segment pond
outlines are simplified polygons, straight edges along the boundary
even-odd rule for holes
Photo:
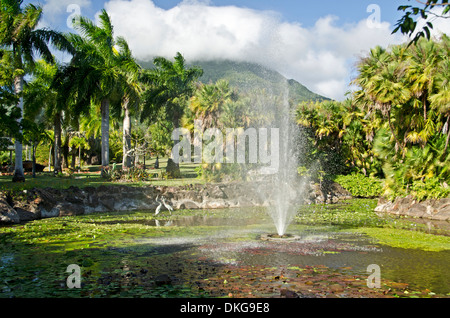
[[[336,205],[318,205],[299,207],[298,215],[287,231],[296,238],[285,242],[261,240],[261,236],[276,231],[264,208],[209,210],[178,210],[172,215],[161,214],[156,217],[150,212],[107,213],[39,220],[25,224],[0,228],[0,297],[260,297],[446,297],[450,297],[450,239],[446,224],[422,224],[413,220],[378,216],[372,211],[377,202],[373,200],[353,200]],[[80,266],[81,288],[68,288],[67,279],[71,273],[66,270],[71,263]],[[369,286],[376,278],[374,274],[379,274],[379,286]],[[372,270],[374,265],[378,268],[378,272]]]

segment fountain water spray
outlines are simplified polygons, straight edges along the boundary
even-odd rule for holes
[[[298,155],[297,150],[297,139],[299,135],[290,110],[289,99],[289,92],[287,84],[282,97],[275,106],[276,110],[274,118],[273,125],[278,126],[280,130],[279,147],[279,169],[272,179],[273,195],[269,209],[269,213],[272,218],[278,234],[280,237],[286,234],[286,230],[296,214],[296,208],[293,202],[297,196],[298,185],[296,181],[297,177],[297,159]]]
[[[284,235],[296,212],[293,201],[297,199],[299,187],[297,180],[298,139],[300,135],[289,105],[289,83],[283,78],[283,82],[275,82],[273,86],[255,93],[250,105],[254,107],[253,111],[257,116],[254,123],[261,127],[250,127],[245,130],[241,128],[235,129],[228,129],[225,137],[219,128],[209,128],[202,132],[202,120],[196,120],[194,126],[194,141],[192,141],[190,131],[185,128],[176,128],[172,134],[172,139],[178,141],[172,149],[172,160],[177,163],[185,162],[204,163],[237,163],[242,166],[244,171],[251,170],[253,164],[265,165],[261,170],[266,170],[271,177],[264,180],[264,190],[269,186],[268,191],[260,191],[261,199],[270,202],[269,213],[273,220],[279,236]],[[192,158],[192,146],[194,150],[194,158]],[[270,139],[268,134],[270,126]],[[245,167],[248,163],[249,167]]]

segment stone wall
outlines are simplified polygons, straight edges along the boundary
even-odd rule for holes
[[[404,198],[397,198],[393,201],[389,201],[383,198],[379,199],[378,205],[375,210],[377,212],[386,213],[417,218],[445,221],[450,221],[450,198],[441,199],[439,200],[433,199],[420,202],[416,200],[413,197],[409,196]]]
[[[73,187],[61,190],[49,188],[41,189],[35,189],[11,196],[0,192],[0,223],[6,224],[17,223],[43,218],[89,214],[95,212],[124,211],[154,211],[159,204],[155,198],[164,196],[169,204],[175,209],[204,209],[227,208],[254,206],[267,206],[271,204],[273,189],[269,182],[254,182],[252,183],[229,183],[225,184],[189,185],[177,187],[162,186],[133,187],[122,185],[117,185],[81,188]],[[335,203],[342,199],[348,199],[352,196],[338,184],[328,184],[322,187],[313,183],[309,183],[305,186],[299,184],[292,188],[291,203],[295,204],[326,203]]]

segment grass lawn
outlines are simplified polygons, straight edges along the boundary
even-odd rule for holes
[[[193,184],[204,183],[204,180],[198,179],[195,169],[199,164],[193,164],[181,163],[180,167],[182,178],[178,179],[172,179],[168,180],[159,178],[159,171],[165,171],[168,157],[159,159],[160,169],[154,169],[155,159],[146,161],[146,170],[150,175],[149,181],[127,182],[110,182],[100,177],[100,166],[83,166],[83,172],[80,173],[76,172],[71,175],[65,174],[62,176],[54,176],[52,172],[44,172],[36,174],[36,178],[32,178],[31,173],[26,173],[26,183],[12,183],[12,175],[0,175],[0,191],[6,191],[10,190],[15,191],[26,190],[30,190],[34,188],[42,188],[49,187],[59,189],[68,188],[72,186],[82,188],[90,186],[97,187],[102,185],[123,184],[131,186],[144,186],[148,185],[169,186],[180,186],[188,184]],[[116,165],[121,168],[121,163]]]

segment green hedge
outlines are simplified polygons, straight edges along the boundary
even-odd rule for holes
[[[334,181],[340,184],[344,188],[350,192],[354,197],[360,197],[367,198],[380,196],[382,193],[382,184],[380,180],[374,178],[368,177],[358,173],[353,173],[349,175],[339,175],[334,178]]]

